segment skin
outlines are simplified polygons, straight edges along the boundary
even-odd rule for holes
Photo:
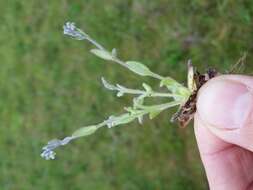
[[[253,190],[253,89],[253,77],[236,75],[222,75],[207,82],[199,91],[197,101],[197,112],[195,115],[194,127],[201,158],[205,169],[209,184],[210,190]]]

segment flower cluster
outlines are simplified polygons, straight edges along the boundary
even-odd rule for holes
[[[62,32],[66,35],[68,35],[78,40],[83,40],[87,38],[87,35],[78,29],[75,25],[75,23],[71,22],[67,22],[63,27],[64,32]]]
[[[75,138],[73,137],[67,137],[62,140],[56,139],[49,141],[47,145],[42,148],[43,152],[41,153],[41,157],[47,160],[54,159],[55,159],[56,152],[55,154],[54,149],[55,149],[60,146],[63,146],[67,144],[72,140]]]

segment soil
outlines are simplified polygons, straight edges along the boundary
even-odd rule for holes
[[[197,108],[196,107],[197,95],[199,90],[206,82],[212,78],[216,77],[218,74],[218,72],[214,69],[209,69],[203,74],[199,73],[197,70],[195,71],[194,72],[193,78],[196,88],[189,97],[188,99],[179,109],[172,117],[171,120],[172,122],[176,122],[182,127],[186,127],[193,118]]]

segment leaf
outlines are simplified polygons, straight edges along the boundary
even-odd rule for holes
[[[116,96],[119,97],[121,97],[125,94],[123,92],[119,91]]]
[[[124,113],[126,114],[123,114],[119,116],[110,116],[108,120],[106,121],[107,123],[105,124],[109,127],[107,128],[115,127],[115,126],[128,123],[134,120],[136,118],[128,113]]]
[[[112,57],[111,53],[108,52],[103,50],[97,49],[94,49],[90,50],[90,52],[101,58],[105,60],[113,60],[113,55]]]
[[[141,95],[140,96],[133,98],[133,106],[135,109],[141,106],[141,104],[142,106],[144,101],[144,97],[145,96]]]
[[[151,120],[155,118],[155,117],[161,113],[161,110],[155,110],[157,111],[153,111],[149,113],[149,117]]]
[[[130,113],[130,115],[136,114],[136,110],[132,107],[124,107],[124,111],[125,110]]]
[[[143,116],[140,116],[136,119],[138,119],[139,124],[143,124]]]
[[[167,78],[163,78],[160,83],[160,87],[164,86],[169,87],[177,86],[177,82],[173,79],[169,77],[165,77]]]
[[[191,93],[190,90],[179,83],[175,80],[169,77],[165,77],[167,78],[162,79],[160,83],[160,87],[165,86],[166,86],[168,90],[169,90],[174,94],[180,95],[183,99],[187,98],[189,97]]]
[[[113,48],[111,54],[113,55],[111,56],[117,57],[117,52],[116,48]]]
[[[115,125],[125,124],[130,122],[134,120],[136,118],[132,116],[128,113],[124,114],[121,114],[123,115],[116,117],[115,123],[117,124]]]
[[[173,93],[177,94],[180,88],[182,88],[182,86],[178,84],[178,82],[173,79],[169,77],[165,77],[167,78],[162,79],[160,83],[160,87],[165,86],[166,86],[168,90],[169,90]]]
[[[116,86],[118,89],[119,90],[123,91],[127,91],[127,88],[119,84],[116,84]]]
[[[126,64],[129,69],[134,72],[142,76],[148,76],[152,75],[152,72],[149,70],[150,69],[143,64],[135,61],[127,61]]]
[[[142,85],[144,89],[148,92],[151,92],[152,90],[152,89],[148,84],[144,83]]]
[[[188,76],[187,80],[188,84],[188,88],[191,92],[195,92],[193,91],[197,90],[197,88],[196,83],[194,78],[195,72],[194,68],[190,60],[188,62]]]
[[[83,127],[75,131],[72,135],[72,136],[77,137],[87,136],[92,134],[97,130],[97,126],[94,125],[92,126]]]
[[[102,77],[101,80],[105,88],[111,90],[117,90],[117,87],[113,85],[108,82]]]

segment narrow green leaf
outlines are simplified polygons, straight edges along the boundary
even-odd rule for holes
[[[187,97],[191,94],[190,90],[179,83],[175,80],[169,77],[165,77],[167,78],[162,79],[160,83],[160,87],[165,86],[166,86],[168,90],[169,90],[173,93],[181,96],[184,98],[189,98]]]
[[[77,137],[87,136],[92,134],[97,130],[97,126],[86,126],[88,127],[83,127],[75,131],[72,135],[72,136]]]
[[[149,84],[143,83],[142,85],[144,89],[148,92],[151,92],[152,90],[151,86],[147,85]]]
[[[169,87],[173,87],[178,86],[176,81],[173,79],[169,77],[165,77],[167,78],[162,79],[160,83],[160,87],[164,86]]]
[[[188,84],[188,88],[191,92],[195,92],[193,91],[197,90],[196,81],[195,83],[194,77],[195,71],[193,66],[190,60],[188,62],[188,78],[187,80]]]
[[[119,116],[111,116],[107,119],[109,120],[106,120],[106,124],[108,127],[109,128],[114,127],[119,125],[128,123],[132,121],[136,118],[135,116],[130,114],[131,113],[127,113],[123,114]]]
[[[126,64],[129,69],[134,72],[142,76],[148,76],[152,75],[152,73],[149,69],[148,67],[147,67],[143,64],[139,62],[133,61],[127,61]]]
[[[108,82],[102,77],[101,80],[105,88],[111,90],[117,90],[117,87],[113,85]]]
[[[165,77],[167,78],[162,79],[160,83],[161,88],[162,86],[166,86],[168,90],[169,90],[173,93],[177,94],[181,94],[178,92],[181,91],[182,87],[184,89],[186,88],[184,87],[178,83],[178,82],[173,79],[169,77]]]
[[[97,49],[93,49],[89,51],[92,51],[90,52],[101,58],[105,60],[112,60],[113,59],[113,55],[112,57],[111,53],[108,52],[103,50]]]
[[[142,106],[144,101],[144,97],[142,94],[141,96],[133,98],[133,106],[135,109],[141,106],[141,104]]]
[[[153,111],[149,113],[149,119],[151,119],[151,120],[155,118],[155,117],[161,113],[161,110],[155,110],[157,111]]]
[[[111,56],[117,57],[117,52],[116,48],[113,48],[111,54],[113,55]]]
[[[118,117],[117,117],[115,121],[116,125],[125,124],[130,122],[134,120],[136,118],[134,117],[128,113],[127,113],[122,115]]]

